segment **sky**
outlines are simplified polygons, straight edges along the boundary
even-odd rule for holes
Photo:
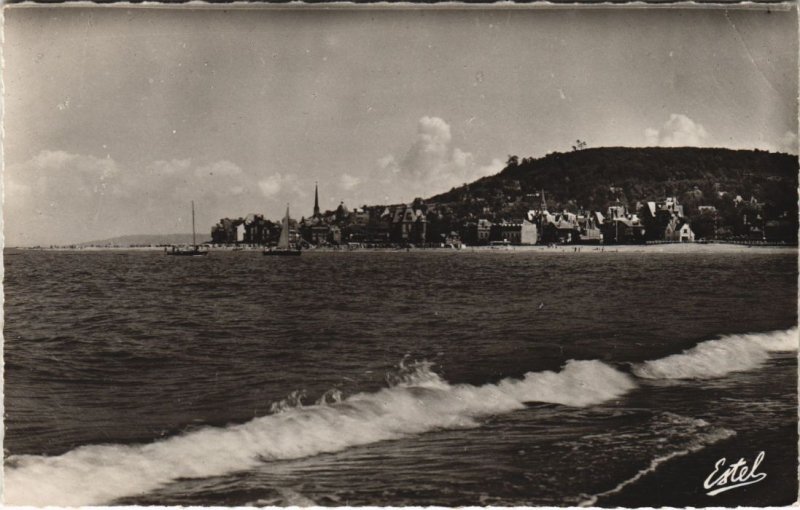
[[[5,8],[4,84],[4,230],[6,246],[65,244],[132,234],[162,234],[191,232],[190,200],[196,201],[198,233],[207,234],[218,219],[260,213],[277,220],[289,202],[293,218],[312,214],[315,183],[319,183],[321,208],[407,202],[501,171],[508,156],[539,157],[555,151],[568,151],[578,138],[591,146],[707,146],[797,152],[797,20],[795,11],[770,10],[569,8],[521,9],[322,9],[316,8],[222,9],[31,7]]]

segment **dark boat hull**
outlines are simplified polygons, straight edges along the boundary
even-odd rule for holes
[[[187,257],[204,256],[208,255],[209,251],[208,250],[192,249],[187,249],[173,248],[172,250],[166,251],[166,254],[170,256],[180,256]]]

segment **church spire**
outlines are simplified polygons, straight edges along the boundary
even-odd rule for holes
[[[315,180],[315,197],[314,210],[313,217],[319,217],[320,215],[318,196],[318,184]]]

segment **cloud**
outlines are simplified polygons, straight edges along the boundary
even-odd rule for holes
[[[488,164],[482,165],[477,163],[473,154],[456,147],[452,147],[452,135],[450,125],[441,118],[425,116],[418,120],[416,135],[404,157],[399,162],[391,153],[378,160],[378,169],[373,175],[373,179],[381,183],[387,199],[395,201],[407,201],[418,196],[426,197],[498,172],[504,167],[503,162],[496,158]]]
[[[447,161],[451,139],[451,132],[450,127],[442,118],[425,116],[419,119],[416,139],[403,160],[401,165],[408,176],[426,177],[435,172]]]
[[[297,217],[311,213],[313,182],[290,173],[259,174],[230,160],[198,161],[188,158],[161,160],[130,168],[109,157],[103,158],[57,150],[43,150],[26,161],[8,166],[3,176],[5,196],[4,214],[6,239],[9,246],[67,244],[133,234],[165,234],[191,231],[190,201],[195,201],[197,233],[208,237],[212,225],[223,217],[240,217],[253,212],[279,219],[287,202],[292,203],[292,211]],[[407,202],[416,197],[428,197],[501,170],[504,165],[499,159],[480,163],[473,154],[454,145],[450,126],[441,117],[421,117],[402,158],[389,153],[374,164],[371,173],[342,173],[335,185],[345,196],[332,198],[331,204],[343,198],[349,203],[366,204]],[[323,203],[331,195],[322,190]]]
[[[64,232],[90,233],[92,225],[106,217],[118,201],[125,199],[122,171],[113,159],[73,154],[58,150],[45,150],[37,154],[25,163],[9,165],[4,175],[5,202],[4,207],[5,234],[8,245],[44,241],[49,233],[62,240],[67,238]]]
[[[659,129],[649,128],[645,129],[645,137],[648,145],[655,146],[673,147],[688,146],[702,146],[706,145],[709,138],[709,134],[704,127],[683,114],[671,114],[669,118]]]
[[[214,206],[229,203],[231,198],[247,195],[254,199],[259,197],[257,184],[254,177],[236,164],[227,160],[203,163],[196,163],[190,159],[156,160],[145,167],[143,173],[124,171],[124,194],[129,195],[136,195],[150,207],[160,209],[160,202],[184,202],[192,200],[205,202]]]
[[[381,169],[390,171],[391,173],[395,174],[399,172],[400,168],[398,164],[393,155],[390,154],[378,159],[378,164]]]
[[[300,202],[309,192],[303,188],[309,186],[294,175],[276,173],[266,177],[255,175],[231,161],[194,162],[190,159],[159,160],[135,169],[124,167],[111,158],[102,158],[59,151],[44,150],[25,162],[8,166],[4,175],[5,204],[4,211],[6,241],[9,246],[63,244],[103,239],[120,235],[149,233],[156,234],[191,232],[190,200],[196,203],[198,235],[208,235],[212,225],[222,217],[240,217],[252,212],[263,213],[278,218],[286,202]]]
[[[798,136],[796,132],[790,131],[786,131],[779,141],[777,147],[777,151],[792,154],[798,154]]]
[[[197,177],[213,176],[228,177],[232,177],[242,175],[243,171],[240,167],[229,161],[223,160],[211,164],[199,167],[194,172]]]
[[[362,180],[347,173],[341,175],[339,182],[340,187],[347,191],[351,190],[360,184]]]
[[[277,172],[259,181],[258,186],[264,197],[269,198],[274,197],[280,193],[286,198],[294,196],[301,198],[307,197],[308,192],[304,189],[309,185],[303,183],[295,174],[282,174]]]
[[[283,178],[280,173],[276,173],[258,182],[259,187],[262,193],[266,197],[271,197],[279,193],[282,187],[282,182]]]
[[[154,174],[164,176],[169,175],[180,174],[187,170],[191,165],[191,159],[186,159],[178,160],[177,158],[170,161],[159,160],[154,162],[149,166],[149,170]]]

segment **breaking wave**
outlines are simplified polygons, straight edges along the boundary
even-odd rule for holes
[[[496,384],[477,386],[462,384],[452,386],[435,373],[427,362],[401,366],[401,370],[390,378],[391,386],[373,393],[359,393],[342,400],[335,392],[321,399],[316,405],[302,406],[302,394],[291,395],[284,403],[275,406],[275,413],[241,424],[224,427],[209,427],[145,445],[86,445],[57,456],[10,456],[5,471],[6,505],[73,506],[105,504],[120,498],[145,493],[176,479],[217,476],[254,467],[265,461],[300,458],[317,454],[341,451],[347,448],[439,429],[478,426],[477,418],[522,409],[526,402],[544,402],[575,406],[587,406],[618,397],[636,386],[629,376],[599,361],[577,361],[571,360],[558,373],[549,371],[528,373],[521,379],[505,379]]]
[[[798,349],[798,330],[796,327],[789,330],[739,335],[729,335],[703,342],[679,354],[671,355],[660,359],[648,361],[633,366],[633,373],[640,378],[653,379],[710,379],[724,376],[732,372],[749,370],[757,367],[767,360],[770,352],[792,351]]]
[[[85,445],[58,456],[16,455],[8,458],[5,469],[5,503],[9,505],[76,506],[107,504],[121,498],[144,494],[177,479],[219,476],[256,467],[264,462],[305,457],[436,430],[479,426],[479,418],[523,409],[529,401],[584,407],[617,398],[637,387],[633,377],[597,360],[570,361],[559,371],[528,372],[522,379],[505,379],[497,383],[479,386],[449,383],[433,371],[431,362],[404,363],[386,377],[388,387],[372,393],[357,393],[344,399],[337,389],[325,393],[312,405],[304,405],[305,393],[296,391],[271,406],[271,414],[240,424],[223,427],[207,427],[144,445]],[[642,379],[706,379],[757,367],[773,352],[797,350],[798,328],[768,333],[725,336],[702,343],[681,353],[633,365],[631,372]],[[584,504],[592,505],[599,497],[616,493],[674,457],[686,455],[734,434],[731,430],[704,427],[693,442],[657,457],[634,476],[606,492],[587,497]]]

